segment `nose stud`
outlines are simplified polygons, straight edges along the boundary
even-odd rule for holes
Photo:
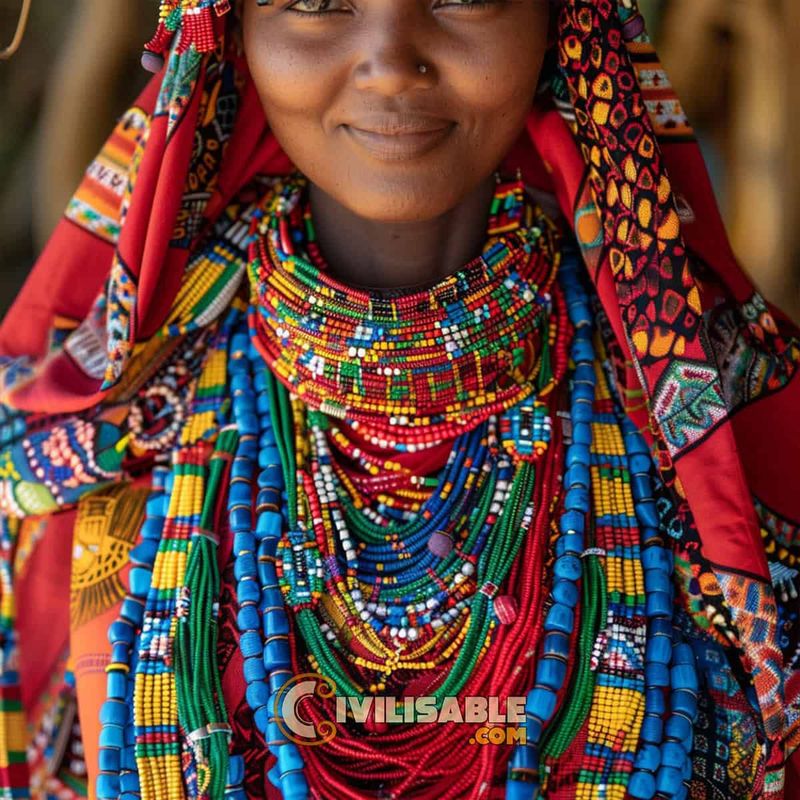
[[[426,74],[428,71],[428,67],[424,64],[419,64],[418,67],[418,71],[423,74]]]

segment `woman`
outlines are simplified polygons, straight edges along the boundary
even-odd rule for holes
[[[796,464],[798,331],[754,291],[728,250],[696,146],[631,2],[398,2],[394,0],[197,1],[167,0],[143,61],[160,73],[119,125],[87,176],[1,331],[5,358],[3,780],[10,791],[110,797],[429,798],[710,798],[795,796],[790,760],[797,739]],[[490,744],[486,721],[464,721],[467,698],[482,698],[510,716],[514,744]],[[437,723],[393,721],[423,697]],[[517,697],[525,714],[513,727]]]

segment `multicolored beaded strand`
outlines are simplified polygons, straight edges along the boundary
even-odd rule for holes
[[[101,709],[100,719],[102,724],[99,745],[99,771],[95,789],[98,800],[132,800],[139,795],[140,790],[134,750],[132,714],[138,639],[142,628],[146,598],[149,591],[153,565],[163,526],[170,488],[169,483],[170,469],[156,465],[152,472],[152,490],[146,502],[146,513],[137,544],[130,553],[131,570],[128,577],[129,589],[123,601],[119,619],[109,627],[109,640],[112,646],[111,661],[107,667],[107,697]]]

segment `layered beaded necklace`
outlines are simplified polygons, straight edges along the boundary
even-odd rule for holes
[[[429,289],[392,297],[354,289],[332,279],[319,255],[309,204],[301,202],[306,187],[301,178],[279,189],[267,212],[265,228],[253,249],[250,276],[258,311],[253,320],[257,348],[274,374],[310,408],[347,421],[364,440],[385,450],[412,451],[442,443],[530,396],[535,390],[544,395],[553,378],[549,373],[549,340],[555,337],[555,317],[549,314],[547,294],[554,278],[552,253],[557,250],[552,223],[523,202],[522,183],[499,183],[491,209],[487,243],[481,256]]]
[[[458,694],[476,674],[499,625],[511,626],[519,614],[516,596],[499,592],[534,522],[537,464],[549,451],[556,388],[566,369],[567,353],[558,327],[567,325],[564,300],[554,281],[558,262],[557,231],[543,215],[526,202],[520,182],[497,183],[483,256],[429,289],[393,297],[356,291],[335,282],[321,263],[302,182],[291,181],[277,190],[251,251],[250,341],[235,348],[234,415],[240,431],[242,458],[252,449],[247,437],[259,437],[261,474],[249,478],[273,498],[256,501],[267,515],[247,520],[246,485],[230,497],[232,530],[238,537],[237,576],[261,582],[261,597],[244,603],[263,606],[267,636],[263,654],[250,648],[259,630],[258,615],[247,613],[249,624],[242,631],[246,663],[262,654],[267,674],[287,676],[290,654],[277,637],[290,634],[280,603],[284,600],[306,649],[307,666],[335,680],[339,695],[411,694],[423,688],[438,700]],[[288,757],[286,740],[265,729],[278,757],[275,783],[296,782],[299,751]],[[280,677],[257,699],[256,722],[279,686]],[[281,535],[276,499],[285,490],[288,533]],[[421,450],[426,456],[424,469],[412,465]],[[256,696],[260,678],[253,678],[249,695]],[[284,774],[280,758],[293,766]],[[292,668],[302,671],[296,652]]]
[[[511,616],[511,597],[495,597],[531,523],[534,462],[548,448],[551,420],[544,400],[555,384],[548,343],[557,337],[552,294],[554,271],[553,226],[524,203],[521,183],[497,184],[484,255],[430,289],[390,298],[349,289],[328,276],[318,254],[302,182],[290,182],[273,200],[264,230],[253,247],[250,275],[255,299],[250,318],[252,344],[291,393],[292,425],[283,447],[295,451],[287,472],[297,475],[297,503],[289,535],[277,545],[277,576],[309,649],[312,662],[350,695],[403,690],[411,672],[434,669],[453,659],[448,675],[436,688],[436,697],[457,693],[466,683],[499,615]],[[391,457],[393,451],[412,453],[444,445],[450,453],[436,477],[419,474]],[[564,357],[555,368],[564,372]]]
[[[100,798],[182,796],[181,782],[200,797],[243,797],[243,759],[228,754],[228,725],[214,658],[219,595],[216,514],[227,497],[247,703],[276,762],[268,777],[287,800],[412,796],[429,800],[485,796],[504,779],[509,800],[529,800],[575,777],[558,769],[567,750],[615,773],[635,798],[685,798],[697,688],[694,658],[672,621],[671,553],[659,532],[652,464],[645,442],[612,401],[576,252],[561,241],[552,223],[526,201],[520,182],[498,183],[483,256],[432,287],[388,297],[347,288],[330,277],[318,253],[303,181],[292,179],[277,185],[253,225],[249,261],[251,302],[246,315],[238,299],[214,338],[168,476],[158,472],[122,615],[109,632],[114,654],[102,717]],[[347,722],[324,747],[301,749],[287,738],[275,701],[294,676],[312,670],[335,682],[336,694],[364,698],[525,697],[525,740],[512,751],[484,746],[457,772],[451,756],[469,730],[457,724],[391,726],[374,715],[363,725]],[[318,731],[331,724],[332,702],[311,697],[303,708]],[[590,791],[592,772],[582,771],[576,787]]]

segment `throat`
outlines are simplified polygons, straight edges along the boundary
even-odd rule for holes
[[[486,239],[486,227],[496,183],[491,175],[450,211],[434,219],[415,222],[387,222],[368,219],[355,214],[314,184],[310,185],[310,202],[320,249],[323,253],[329,274],[338,281],[352,287],[392,293],[399,290],[428,288],[461,268],[480,254]]]

